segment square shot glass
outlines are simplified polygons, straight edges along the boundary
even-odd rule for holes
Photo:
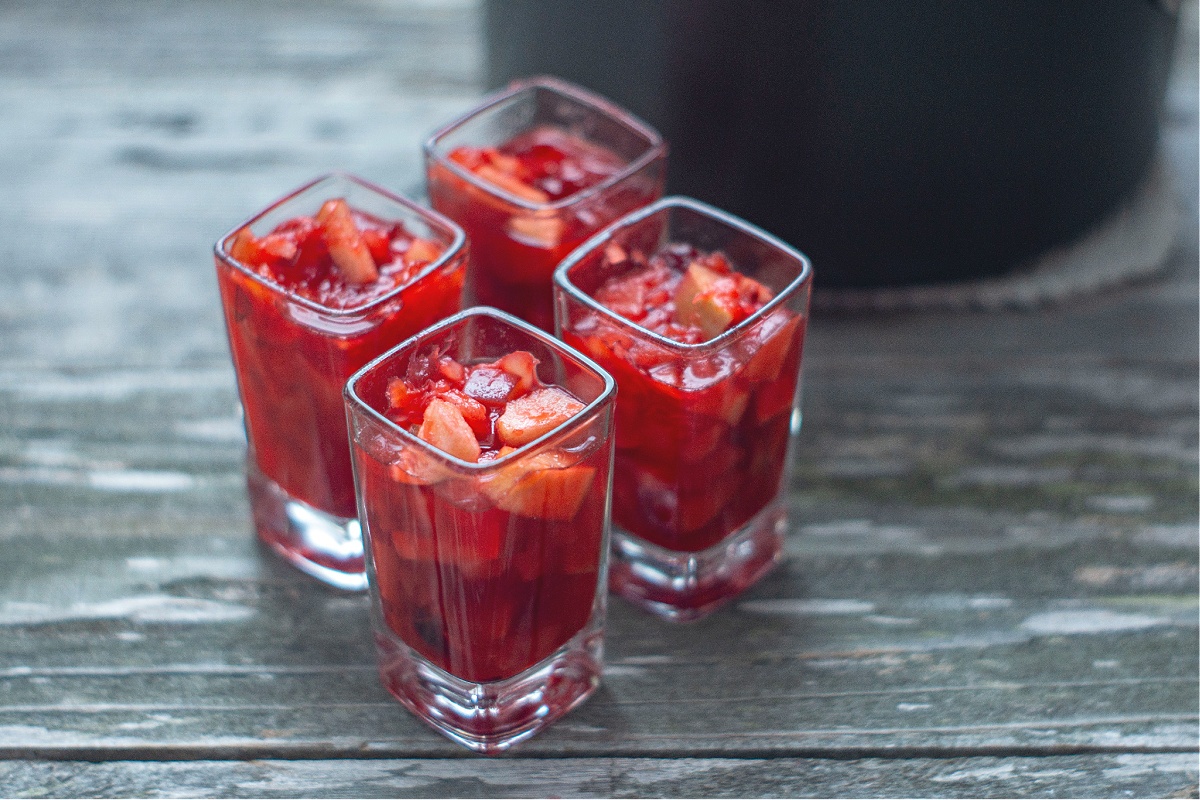
[[[434,133],[424,146],[428,191],[432,206],[464,227],[473,251],[467,281],[467,296],[474,302],[499,308],[547,331],[553,330],[552,274],[559,261],[592,234],[622,215],[662,196],[665,177],[666,144],[653,128],[603,98],[571,84],[546,76],[517,82],[485,99],[479,106]],[[542,180],[521,181],[531,170],[542,175]],[[479,157],[478,150],[487,148],[494,156]],[[560,163],[557,154],[567,154]]]
[[[215,246],[216,270],[248,441],[247,484],[255,528],[261,541],[299,569],[333,586],[347,590],[366,590],[366,576],[355,500],[342,391],[349,376],[372,359],[432,323],[459,310],[467,258],[465,236],[454,223],[410,201],[350,175],[333,174],[318,179],[285,196],[220,239]],[[299,283],[288,285],[267,269],[237,259],[238,243],[245,230],[270,247],[270,234],[283,224],[311,234],[313,229],[295,224],[299,218],[316,216],[326,200],[342,198],[353,212],[414,237],[436,244],[441,253],[409,279],[397,286],[363,287],[361,299],[331,305],[301,294]]]
[[[533,735],[587,699],[601,678],[610,518],[614,381],[592,362],[541,331],[495,309],[475,307],[447,319],[368,364],[348,381],[345,397],[359,507],[366,549],[373,621],[382,683],[408,710],[450,739],[476,752],[497,753]],[[515,351],[529,351],[537,361],[536,374],[542,384],[565,390],[584,406],[573,417],[512,451],[477,463],[455,458],[388,417],[395,380],[445,355],[468,367],[495,361]]]
[[[565,259],[554,274],[558,337],[592,358],[615,377],[618,387],[610,589],[635,604],[668,620],[685,621],[703,617],[759,580],[781,556],[787,522],[785,491],[789,480],[790,450],[800,427],[799,385],[812,273],[808,259],[787,244],[731,215],[688,198],[668,197],[630,214],[600,232]],[[748,318],[706,341],[687,345],[639,326],[597,301],[593,295],[606,281],[640,271],[654,254],[676,245],[690,245],[705,253],[723,253],[734,269],[770,290],[771,300]]]

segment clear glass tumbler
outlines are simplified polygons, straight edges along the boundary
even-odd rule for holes
[[[220,239],[215,246],[216,270],[248,438],[247,483],[254,522],[259,538],[274,551],[306,573],[345,590],[366,590],[363,550],[356,509],[342,392],[346,379],[367,362],[427,326],[459,310],[467,256],[464,233],[452,222],[399,196],[346,174],[324,176],[280,199]],[[239,240],[247,229],[264,248],[300,262],[305,256],[305,236],[322,236],[311,224],[295,221],[316,216],[326,201],[341,198],[361,218],[401,234],[401,241],[422,242],[432,260],[397,286],[362,284],[336,302],[312,298],[315,291],[303,288],[307,268],[302,262],[287,268],[297,279],[294,283],[264,267],[239,261]],[[292,232],[269,238],[282,224]]]
[[[541,77],[518,82],[486,98],[479,106],[434,133],[425,144],[428,192],[433,207],[462,225],[471,241],[472,254],[467,283],[468,297],[481,304],[497,307],[548,331],[553,329],[552,274],[559,261],[592,234],[627,212],[662,196],[665,176],[666,144],[651,127],[603,98],[560,80]]]
[[[582,702],[598,685],[601,674],[611,485],[614,382],[594,363],[539,330],[495,309],[477,307],[464,311],[413,338],[361,369],[347,384],[345,396],[359,506],[367,553],[374,626],[383,685],[411,712],[454,741],[478,752],[495,753],[528,738]],[[412,374],[414,366],[447,356],[466,366],[493,362],[515,351],[527,351],[537,359],[536,374],[543,384],[567,390],[583,407],[569,419],[525,444],[490,460],[466,461],[444,452],[388,417],[395,379]]]
[[[812,272],[807,258],[783,242],[731,215],[688,198],[668,197],[624,217],[589,240],[562,263],[555,274],[557,329],[561,339],[589,356],[614,376],[618,386],[613,514],[614,526],[610,588],[628,600],[667,619],[682,621],[701,618],[754,583],[780,559],[787,518],[785,495],[789,473],[789,451],[800,426],[799,382]],[[704,253],[723,253],[731,266],[768,289],[772,299],[748,318],[707,340],[688,345],[641,327],[597,301],[594,296],[605,282],[644,269],[648,258],[674,245],[690,245]]]

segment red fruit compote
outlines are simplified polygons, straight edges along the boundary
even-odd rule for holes
[[[607,101],[580,88],[551,78],[534,78],[487,97],[479,107],[435,133],[425,145],[428,191],[433,207],[462,225],[471,241],[472,253],[467,286],[470,300],[502,309],[548,331],[553,330],[552,274],[559,261],[591,235],[625,213],[662,197],[666,147],[655,130]]]
[[[248,439],[247,480],[255,526],[262,541],[300,569],[332,585],[353,591],[367,588],[362,543],[358,525],[342,394],[345,381],[365,363],[432,323],[459,311],[467,256],[464,234],[449,220],[351,176],[331,174],[293,192],[220,239],[215,248],[217,273]]]
[[[381,674],[385,687],[415,714],[455,741],[480,752],[497,752],[533,734],[587,698],[599,682],[606,589],[614,384],[599,368],[546,334],[494,309],[472,308],[419,335],[364,368],[347,384],[346,397],[360,512],[367,552]]]
[[[799,428],[799,380],[812,271],[806,258],[783,242],[724,212],[685,198],[666,198],[615,223],[566,259],[555,274],[559,337],[588,355],[614,376],[618,386],[613,514],[614,526],[610,586],[614,592],[665,618],[682,621],[702,617],[758,580],[781,556],[786,517],[789,447]]]

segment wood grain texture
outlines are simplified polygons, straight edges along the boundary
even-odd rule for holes
[[[512,758],[484,761],[475,759],[331,761],[177,762],[172,763],[0,762],[0,783],[11,797],[74,796],[107,797],[410,797],[754,797],[906,797],[936,795],[963,798],[1048,796],[1095,797],[1137,796],[1188,797],[1197,780],[1196,761],[1187,755],[1106,755],[1000,759],[994,758],[820,760],[789,758],[761,759],[564,759],[552,761]]]
[[[214,240],[268,202],[319,173],[343,168],[413,196],[421,194],[420,139],[479,97],[480,36],[475,4],[453,0],[385,0],[349,4],[137,1],[6,5],[0,17],[0,176],[0,544],[0,796],[31,796],[1196,796],[1198,739],[1197,292],[1195,2],[1184,3],[1180,60],[1168,99],[1162,142],[1186,221],[1163,278],[1031,313],[830,315],[813,320],[806,351],[804,412],[791,485],[792,532],[784,565],[733,606],[694,626],[668,626],[612,600],[604,686],[585,706],[504,760],[473,759],[405,713],[378,684],[365,598],[319,587],[254,545],[243,487],[244,441],[210,254]]]

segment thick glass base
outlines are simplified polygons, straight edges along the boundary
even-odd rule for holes
[[[603,612],[597,611],[587,626],[558,650],[538,664],[509,679],[485,683],[464,681],[431,664],[388,631],[375,630],[383,685],[413,714],[448,738],[473,751],[486,754],[497,754],[534,735],[582,703],[600,683],[603,655]]]
[[[767,506],[741,528],[710,548],[697,552],[670,551],[614,527],[612,537],[612,555],[609,572],[609,590],[645,610],[670,621],[685,622],[701,619],[735,597],[766,575],[781,558],[786,526],[786,513],[780,501],[776,500]]]
[[[261,473],[253,462],[247,462],[247,487],[257,534],[264,544],[302,571],[336,588],[351,591],[364,591],[367,587],[361,530],[357,519],[334,516],[290,496],[277,484]]]

